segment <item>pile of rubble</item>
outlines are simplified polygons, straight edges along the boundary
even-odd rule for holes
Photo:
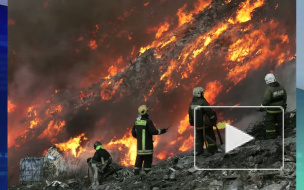
[[[189,189],[204,190],[233,190],[246,189],[250,190],[257,189],[268,190],[295,189],[296,177],[296,173],[295,169],[296,165],[296,111],[285,113],[284,152],[284,166],[282,169],[282,151],[281,146],[277,143],[281,137],[274,139],[260,139],[234,150],[227,154],[219,152],[211,156],[204,155],[196,157],[196,166],[199,168],[240,168],[243,166],[257,168],[249,171],[239,170],[197,170],[194,166],[194,154],[189,152],[183,155],[174,156],[154,166],[152,171],[147,175],[143,172],[138,176],[134,176],[131,169],[124,167],[118,171],[108,176],[103,180],[102,184],[96,187],[90,187],[90,176],[69,178],[65,175],[60,174],[56,177],[52,176],[53,181],[47,180],[40,182],[31,184],[15,186],[10,188],[11,190],[24,189],[98,189],[116,190],[139,189],[146,190],[150,189],[154,190],[163,189],[178,189],[185,190]],[[250,126],[247,130],[251,131],[251,134],[259,136],[263,128],[262,123],[258,123]],[[277,170],[258,170],[263,167],[279,169]],[[48,161],[51,156],[47,154]],[[256,163],[251,165],[249,163]]]

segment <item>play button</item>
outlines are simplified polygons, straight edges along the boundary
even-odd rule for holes
[[[255,138],[251,136],[236,128],[226,123],[225,130],[225,153],[227,153],[232,150],[254,139]]]

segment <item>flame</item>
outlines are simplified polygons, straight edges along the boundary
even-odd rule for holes
[[[264,0],[256,0],[252,2],[254,2],[253,4],[249,3],[253,1],[250,0],[248,0],[241,5],[242,7],[237,13],[236,20],[241,23],[243,22],[247,22],[247,21],[251,20],[251,18],[253,10],[264,5]]]
[[[38,118],[33,119],[35,120],[30,121],[30,129],[32,129],[37,126],[40,122],[40,119]]]
[[[90,40],[88,46],[93,50],[95,50],[98,46],[95,40]]]
[[[15,110],[16,105],[11,102],[13,101],[8,100],[7,105],[7,112],[10,113],[14,112]]]
[[[59,121],[61,120],[55,121],[56,120],[51,120],[48,124],[47,128],[40,134],[42,135],[39,135],[39,138],[49,138],[56,137],[60,132],[65,125],[65,121]]]
[[[189,123],[189,115],[187,114],[184,118],[184,119],[180,121],[180,125],[178,127],[178,133],[181,134],[182,134],[186,131],[190,130],[191,128],[190,124]]]
[[[223,89],[227,92],[249,75],[251,72],[260,68],[267,63],[279,66],[294,58],[293,50],[286,50],[285,46],[290,49],[289,36],[285,34],[278,22],[264,18],[259,19],[257,26],[250,22],[254,10],[264,5],[264,0],[259,0],[255,1],[247,0],[239,6],[237,13],[225,20],[217,21],[218,23],[208,27],[200,33],[196,34],[191,37],[191,42],[183,38],[184,32],[190,25],[184,24],[193,20],[194,16],[206,8],[210,7],[211,0],[198,0],[195,5],[193,10],[187,10],[188,5],[186,4],[177,10],[178,28],[173,28],[173,23],[166,21],[156,27],[148,28],[147,32],[153,33],[155,39],[147,45],[140,47],[139,53],[142,54],[154,46],[154,58],[157,58],[156,63],[163,63],[159,68],[159,75],[155,75],[159,81],[150,81],[155,82],[150,89],[142,94],[146,102],[150,97],[154,98],[156,106],[160,100],[156,96],[163,92],[168,92],[174,89],[187,91],[194,86],[200,84],[205,84],[205,72],[201,72],[202,68],[206,68],[207,72],[212,63],[209,63],[214,54],[219,55],[222,59],[220,74],[223,75],[222,80],[218,79],[213,79],[207,80],[205,93],[205,97],[211,105],[217,103],[217,98]],[[188,114],[183,113],[182,117],[176,121],[180,124],[175,130],[176,136],[167,143],[166,150],[155,154],[157,158],[161,160],[166,158],[170,155],[191,150],[194,144],[193,129],[189,124]],[[121,86],[123,79],[118,81],[114,80],[115,76],[118,72],[122,71],[119,65],[125,60],[130,60],[120,56],[114,64],[107,68],[108,74],[99,84],[100,92],[97,96],[100,95],[102,101],[110,100],[117,101],[124,90]],[[36,109],[32,105],[28,110],[28,116],[30,123],[30,129],[26,129],[27,132],[45,122],[47,126],[39,136],[39,138],[49,138],[51,142],[56,142],[55,138],[64,127],[66,121],[60,120],[56,117],[46,117],[48,122],[40,117],[38,119]],[[128,130],[121,139],[114,138],[105,146],[119,151],[121,164],[127,166],[134,164],[136,157],[136,139],[131,136],[131,130]],[[64,151],[70,151],[74,157],[78,157],[84,150],[80,143],[87,139],[84,133],[64,143],[56,144]],[[61,105],[57,105],[51,104],[51,99],[46,103],[50,104],[46,112],[39,110],[39,113],[44,113],[48,116],[61,113],[63,109]],[[174,57],[173,53],[168,56],[167,52],[177,46],[181,46],[179,54]],[[154,143],[155,149],[158,150],[165,144],[160,142],[161,137],[157,136]],[[99,47],[94,39],[89,38],[88,46],[93,50]],[[216,124],[219,129],[224,129],[226,122],[230,124],[233,120],[225,120]],[[125,20],[135,9],[125,12],[123,16],[117,19]],[[90,96],[93,93],[81,91],[79,97],[81,98]],[[127,33],[123,32],[119,34],[132,40],[132,33]],[[30,137],[31,133],[25,133],[21,136],[25,141]],[[130,57],[136,54],[137,47],[134,44]],[[216,45],[222,45],[224,42],[224,47],[217,51]],[[96,25],[96,30],[91,33],[95,34],[98,30],[100,26]],[[75,41],[81,41],[85,39],[81,36]],[[226,0],[222,3],[230,3],[232,0]],[[150,2],[148,2],[143,5],[148,6]],[[237,35],[233,35],[235,31],[238,31]],[[10,106],[8,101],[8,111]],[[55,90],[55,94],[59,91]]]
[[[65,152],[70,151],[70,152],[75,158],[79,157],[82,152],[86,151],[86,149],[81,146],[81,144],[82,142],[87,140],[87,138],[84,133],[83,133],[78,136],[73,138],[70,138],[67,142],[63,143],[55,144],[59,149],[60,151],[64,151]]]
[[[274,21],[269,22],[271,23],[264,24],[258,29],[246,34],[238,39],[236,42],[230,45],[228,51],[228,55],[226,59],[228,63],[223,63],[230,68],[226,79],[232,81],[235,85],[246,77],[249,71],[256,70],[269,59],[277,59],[278,52],[281,52],[281,46],[277,45],[271,49],[268,47],[271,47],[271,42],[275,40],[280,40],[282,44],[289,44],[289,39],[287,35],[279,35],[273,32],[278,28],[279,24]],[[281,64],[287,60],[292,60],[294,56],[288,50],[287,52],[279,54],[279,60],[278,64]],[[273,29],[271,34],[269,36],[269,27]],[[245,58],[249,56],[252,58],[244,62]],[[241,63],[236,65],[235,62]]]
[[[108,70],[108,71],[110,74],[110,76],[115,76],[113,75],[117,74],[118,68],[116,66],[112,65],[111,65]]]
[[[161,160],[163,160],[167,158],[168,156],[172,156],[175,155],[171,152],[167,151],[163,151],[157,154],[156,155],[157,158]]]
[[[188,138],[184,139],[183,138],[183,142],[182,144],[179,148],[179,151],[183,152],[188,151],[192,149],[194,144],[194,138],[192,134],[190,134]]]
[[[137,140],[131,135],[132,129],[130,129],[121,139],[115,140],[111,140],[107,145],[108,148],[111,149],[118,149],[121,153],[123,157],[123,159],[121,159],[120,164],[127,166],[133,165],[135,162],[136,157],[137,153]]]
[[[186,4],[178,10],[177,14],[179,23],[179,27],[186,23],[190,22],[193,18],[194,15],[199,13],[199,12],[203,10],[208,6],[209,6],[212,1],[213,0],[199,0],[195,3],[194,8],[192,11],[188,12],[185,9],[187,8],[187,4]]]
[[[46,111],[46,115],[52,115],[56,113],[57,114],[61,113],[62,109],[62,106],[60,105],[51,105],[50,108],[49,107]]]
[[[168,31],[168,30],[170,26],[168,22],[166,22],[160,26],[155,36],[156,39],[160,38],[164,32]]]
[[[213,82],[209,82],[206,86],[206,89],[204,93],[204,96],[211,106],[212,105],[215,103],[216,96],[217,97],[221,91],[223,87],[223,85],[218,81],[211,81]]]
[[[225,121],[218,122],[216,126],[217,126],[218,129],[225,129],[226,123],[230,124],[234,121],[230,120],[223,120]],[[212,128],[215,129],[215,128],[216,127]]]

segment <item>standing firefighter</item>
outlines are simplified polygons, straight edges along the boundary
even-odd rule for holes
[[[98,140],[94,144],[94,148],[96,151],[93,157],[92,158],[88,158],[87,161],[92,172],[92,185],[94,186],[98,186],[100,182],[101,178],[101,175],[107,172],[108,169],[110,164],[112,163],[112,159],[109,153]]]
[[[217,151],[216,140],[215,134],[213,130],[213,126],[216,124],[216,120],[217,120],[215,112],[213,111],[209,108],[198,108],[200,109],[196,109],[196,119],[195,123],[196,137],[195,150],[196,148],[195,156],[203,154],[204,150],[204,142],[208,142],[205,144],[208,146],[207,150],[212,154],[216,152]],[[197,106],[210,106],[206,99],[204,97],[204,93],[203,95],[204,89],[201,87],[195,87],[193,90],[193,99],[189,107],[189,122],[191,126],[194,126],[194,111]]]
[[[286,91],[283,86],[279,84],[276,80],[275,76],[271,73],[270,73],[265,76],[265,81],[267,85],[262,102],[262,106],[282,106],[285,110],[286,108],[286,104],[287,96]],[[281,130],[282,120],[282,110],[277,108],[267,108],[266,111],[267,111],[265,119],[266,137],[267,138],[276,138],[278,134],[279,134]]]
[[[148,107],[145,105],[141,105],[138,109],[139,116],[136,120],[132,130],[132,133],[133,137],[137,138],[137,155],[135,164],[134,173],[135,175],[139,175],[140,171],[142,168],[143,162],[144,164],[144,171],[147,173],[151,171],[152,162],[153,158],[153,138],[152,140],[153,135],[158,135],[166,133],[168,129],[156,129],[153,123],[149,118],[148,111]]]

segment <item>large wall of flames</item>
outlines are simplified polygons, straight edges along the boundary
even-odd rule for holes
[[[289,18],[295,18],[295,14],[286,12],[284,7],[293,7],[295,2],[291,2],[256,0],[227,0],[217,4],[209,0],[197,0],[175,3],[164,1],[146,1],[142,4],[131,0],[129,5],[121,5],[123,11],[118,10],[106,16],[105,12],[100,22],[92,18],[97,11],[91,4],[92,14],[86,15],[81,19],[76,15],[75,10],[81,10],[79,2],[71,4],[74,11],[67,9],[72,18],[66,18],[60,21],[49,17],[52,28],[44,29],[45,35],[61,31],[54,26],[67,25],[75,31],[56,38],[39,41],[22,39],[22,35],[36,38],[27,30],[22,34],[18,34],[20,28],[25,27],[20,23],[22,14],[15,12],[22,9],[16,2],[11,3],[13,8],[9,12],[10,47],[9,54],[9,85],[8,116],[9,180],[15,181],[19,159],[26,156],[41,156],[50,146],[55,145],[67,155],[79,158],[92,156],[93,141],[100,140],[120,164],[127,166],[133,166],[136,155],[136,140],[132,136],[130,131],[137,114],[137,107],[145,103],[151,106],[150,115],[157,128],[172,126],[167,134],[155,137],[154,142],[156,162],[177,154],[193,150],[193,130],[188,121],[188,106],[191,100],[191,94],[193,86],[202,86],[206,89],[205,96],[211,105],[259,105],[264,87],[252,88],[264,85],[263,76],[268,72],[273,72],[290,64],[295,58],[295,22],[287,23],[282,13],[291,14]],[[37,12],[42,11],[61,14],[65,9],[54,7],[59,5],[48,0],[41,4],[35,1]],[[46,25],[48,21],[30,17],[27,22],[38,27]],[[221,122],[217,125],[223,130],[223,122],[232,122],[239,116],[223,117],[219,116]],[[167,6],[167,15],[156,16],[158,8]],[[145,24],[134,19],[144,13]],[[110,2],[106,7],[117,10]],[[80,26],[89,19],[90,23]],[[80,19],[73,21],[73,16]],[[63,3],[64,8],[69,5]]]

